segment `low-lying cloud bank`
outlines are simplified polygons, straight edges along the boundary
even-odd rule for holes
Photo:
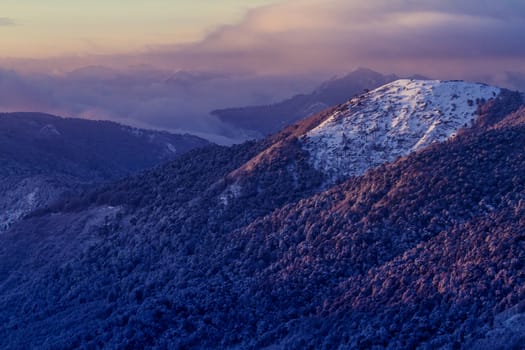
[[[183,71],[175,73],[151,68],[122,71],[99,67],[86,67],[64,75],[33,74],[22,74],[12,70],[0,70],[0,111],[38,111],[69,117],[81,117],[91,119],[107,119],[139,127],[169,130],[175,132],[186,132],[202,136],[219,143],[229,143],[241,141],[252,136],[241,133],[224,124],[208,112],[214,109],[242,105],[267,104],[301,91],[313,88],[318,80],[302,76],[290,77],[216,73],[189,72]]]
[[[403,75],[420,74],[435,78],[479,81],[525,91],[525,2],[516,0],[368,0],[289,0],[250,11],[240,23],[215,29],[201,42],[179,46],[150,48],[138,53],[87,57],[61,57],[44,61],[30,60],[0,59],[0,66],[16,68],[19,73],[9,70],[0,71],[0,110],[36,110],[76,116],[111,119],[137,125],[206,134],[231,136],[235,133],[207,113],[213,109],[233,106],[270,103],[298,92],[308,92],[324,77],[346,73],[362,65],[382,72]],[[85,68],[68,73],[64,71],[92,64],[109,67],[128,67],[124,71],[105,68]],[[178,72],[214,72],[210,73],[171,73]]]

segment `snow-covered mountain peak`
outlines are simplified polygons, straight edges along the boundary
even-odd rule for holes
[[[469,126],[477,119],[477,106],[501,94],[501,89],[483,84],[458,81],[420,80],[401,79],[354,98],[340,108],[316,127],[303,136],[303,146],[310,154],[312,164],[333,180],[352,175],[360,175],[370,168],[395,159],[425,147],[435,142],[441,142],[454,136],[460,128]]]

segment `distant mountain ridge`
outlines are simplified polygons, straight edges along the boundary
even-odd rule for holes
[[[211,113],[223,121],[237,127],[259,133],[261,135],[268,135],[276,132],[289,125],[309,116],[322,111],[330,107],[344,102],[366,90],[371,90],[398,79],[394,74],[386,75],[364,68],[360,68],[341,78],[335,78],[324,83],[310,94],[300,94],[281,102],[272,105],[235,108],[216,110]],[[410,78],[419,79],[425,78],[417,75]]]
[[[191,135],[176,135],[165,132],[143,130],[105,121],[91,121],[83,119],[63,118],[45,114],[33,113],[0,113],[0,161],[2,165],[0,172],[0,232],[24,214],[51,202],[68,190],[72,190],[79,186],[115,180],[172,159],[192,149],[209,145],[209,142]]]

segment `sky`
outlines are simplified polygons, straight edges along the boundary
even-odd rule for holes
[[[474,77],[489,69],[492,75],[501,75],[508,71],[525,71],[525,1],[521,0],[226,0],[194,0],[190,1],[168,0],[1,0],[0,5],[0,65],[7,66],[61,70],[77,68],[84,65],[127,66],[146,64],[173,69],[247,71],[269,74],[304,73],[315,71],[340,73],[362,65],[386,72],[413,73],[441,76]]]
[[[139,126],[205,134],[226,134],[224,125],[209,115],[209,111],[219,108],[272,103],[298,93],[308,93],[325,80],[364,67],[386,74],[394,73],[403,76],[418,74],[437,79],[464,79],[525,91],[525,0],[190,0],[0,0],[0,111],[30,110],[96,119],[110,119]]]
[[[200,40],[217,26],[236,23],[251,9],[270,4],[273,0],[251,0],[247,1],[229,0],[94,0],[87,1],[76,0],[1,0],[0,5],[0,44],[4,55],[13,57],[40,58],[69,55],[110,54],[138,51],[158,46],[194,42]]]

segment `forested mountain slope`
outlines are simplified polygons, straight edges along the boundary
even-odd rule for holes
[[[0,237],[0,323],[0,347],[7,348],[190,348],[365,348],[506,348],[520,345],[525,337],[518,321],[524,318],[525,262],[525,130],[516,94],[479,106],[479,117],[456,135],[370,169],[359,176],[341,177],[339,183],[323,190],[327,177],[312,165],[299,137],[333,114],[333,109],[311,118],[267,140],[227,148],[218,146],[193,151],[162,167],[71,198],[21,221]]]
[[[129,127],[110,122],[84,120],[71,118],[66,119],[40,113],[0,113],[0,161],[2,165],[0,169],[0,232],[26,213],[49,204],[66,192],[73,191],[82,186],[115,180],[173,159],[192,149],[211,145],[206,140],[190,135],[178,135],[162,132],[143,130]]]

